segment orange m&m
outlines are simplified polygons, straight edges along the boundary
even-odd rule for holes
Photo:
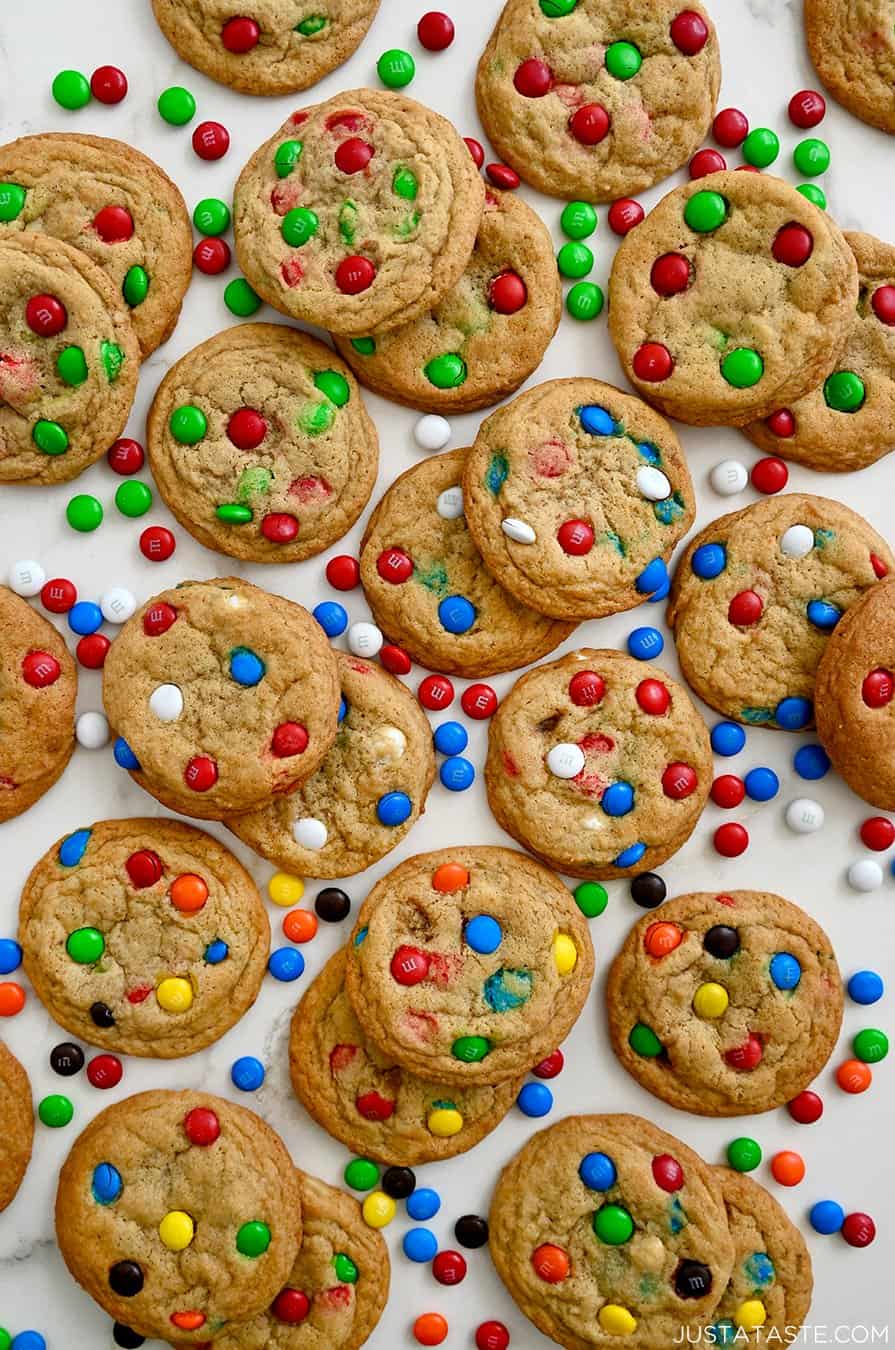
[[[194,913],[201,909],[205,904],[208,898],[208,886],[202,878],[194,874],[182,874],[175,879],[170,888],[170,898],[173,905],[178,911],[185,913]]]
[[[804,1161],[800,1155],[793,1151],[781,1151],[774,1155],[771,1161],[771,1171],[774,1178],[779,1184],[786,1186],[795,1186],[803,1180],[806,1170]]]
[[[837,1083],[843,1091],[852,1094],[862,1093],[868,1089],[872,1081],[872,1072],[869,1066],[861,1060],[851,1059],[841,1064],[836,1072]]]
[[[682,929],[676,924],[668,922],[656,922],[648,927],[644,937],[644,946],[647,953],[654,958],[661,958],[667,955],[681,944],[684,935]]]
[[[24,1006],[25,1000],[25,990],[15,982],[3,981],[0,985],[0,1017],[10,1017],[18,1014]]]
[[[562,1248],[552,1244],[542,1244],[532,1255],[532,1264],[539,1277],[546,1282],[553,1284],[562,1283],[568,1276],[571,1268],[569,1256]]]
[[[282,927],[283,933],[289,940],[299,944],[310,941],[316,934],[318,926],[317,916],[311,911],[304,909],[293,909],[283,918]]]
[[[413,1334],[418,1343],[425,1346],[435,1346],[441,1344],[448,1335],[448,1321],[440,1313],[426,1313],[419,1316],[415,1321],[413,1327]]]
[[[458,863],[446,863],[440,865],[435,871],[432,877],[432,885],[435,890],[444,893],[454,892],[468,886],[470,878],[469,873],[465,867]]]

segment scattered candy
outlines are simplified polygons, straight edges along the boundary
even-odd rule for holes
[[[196,109],[195,97],[185,88],[177,86],[172,86],[162,92],[157,101],[157,106],[160,116],[171,125],[182,126],[190,122],[195,115]]]
[[[794,753],[793,766],[797,774],[805,780],[814,781],[821,779],[829,772],[831,765],[829,757],[821,745],[810,744],[801,747]]]
[[[428,414],[420,418],[414,425],[413,434],[415,442],[421,449],[429,451],[437,451],[443,448],[449,440],[451,435],[451,427],[449,422],[442,416],[435,414]]]
[[[738,1137],[730,1142],[727,1148],[727,1159],[730,1166],[735,1170],[741,1172],[749,1172],[755,1170],[762,1161],[762,1151],[760,1146],[755,1140],[748,1137]]]
[[[748,473],[744,464],[738,460],[728,459],[715,465],[710,474],[710,483],[715,492],[723,496],[730,496],[738,494],[744,490],[748,482]]]
[[[13,564],[8,575],[8,585],[18,595],[24,598],[30,598],[42,592],[46,581],[46,575],[44,570],[38,562],[31,560],[22,560]]]
[[[845,1217],[843,1208],[836,1202],[831,1200],[824,1200],[815,1203],[809,1212],[809,1220],[815,1231],[823,1235],[829,1235],[840,1231]]]
[[[888,1037],[881,1030],[869,1028],[857,1033],[853,1039],[853,1050],[857,1060],[870,1064],[880,1063],[888,1055],[889,1045]]]
[[[402,1250],[408,1259],[419,1264],[426,1264],[432,1261],[438,1250],[438,1243],[434,1233],[430,1229],[416,1227],[409,1230],[402,1239]]]
[[[92,1086],[101,1090],[106,1090],[115,1086],[121,1081],[123,1074],[123,1069],[121,1061],[117,1056],[110,1054],[101,1054],[94,1057],[87,1066],[86,1075]]]
[[[807,89],[795,93],[791,98],[788,105],[788,114],[791,121],[795,126],[801,129],[809,129],[820,123],[826,113],[826,103],[824,97],[818,91]]]
[[[733,809],[741,804],[745,796],[745,786],[742,779],[732,774],[725,774],[718,777],[714,780],[710,791],[711,800],[722,809]]]
[[[739,753],[746,744],[746,732],[739,724],[731,722],[720,722],[713,727],[711,733],[711,744],[714,752],[724,757],[731,757]]]
[[[506,1350],[510,1343],[510,1333],[504,1324],[493,1320],[479,1324],[475,1333],[475,1340],[476,1350]]]
[[[475,768],[469,760],[460,756],[452,756],[444,761],[439,768],[439,778],[443,786],[451,791],[456,792],[464,791],[471,787],[475,777]]]
[[[548,1114],[553,1107],[554,1101],[552,1092],[542,1083],[525,1083],[517,1096],[517,1106],[524,1115],[534,1118],[540,1118]]]
[[[260,1060],[251,1056],[245,1056],[236,1060],[231,1067],[231,1080],[238,1089],[245,1092],[256,1091],[262,1086],[265,1078],[265,1069]]]
[[[77,716],[75,727],[75,734],[78,744],[87,749],[99,749],[108,744],[110,737],[109,723],[104,714],[97,711],[87,711]]]
[[[453,22],[447,14],[437,11],[430,11],[423,15],[417,24],[417,35],[420,43],[426,50],[436,52],[444,50],[454,41],[455,30]]]
[[[881,852],[890,848],[895,841],[895,824],[889,819],[885,817],[871,817],[862,822],[860,829],[860,837],[865,846],[875,851]]]
[[[0,939],[0,974],[8,974],[14,972],[22,964],[22,950],[20,946],[14,939]]]
[[[829,167],[830,161],[830,153],[829,148],[824,141],[816,138],[808,138],[798,143],[793,152],[793,161],[797,170],[803,177],[810,178],[816,177],[825,173]]]
[[[780,491],[786,486],[788,479],[788,470],[784,460],[774,456],[770,456],[759,460],[753,467],[751,474],[751,481],[756,490],[767,495],[773,495]]]
[[[70,499],[66,508],[66,517],[70,526],[78,532],[85,533],[94,531],[101,523],[103,519],[103,507],[96,497],[86,494],[79,494]]]
[[[258,311],[262,303],[261,299],[245,278],[239,277],[229,282],[224,291],[224,301],[227,308],[235,315],[239,317],[249,317]]]
[[[304,959],[300,952],[290,947],[284,947],[273,951],[268,960],[268,970],[275,979],[282,982],[291,982],[297,979],[303,974],[305,966]]]
[[[858,1248],[863,1248],[869,1245],[874,1241],[876,1234],[876,1227],[871,1217],[865,1213],[856,1212],[846,1216],[842,1224],[841,1231],[843,1237],[849,1245]]]
[[[738,109],[730,107],[719,111],[714,118],[712,130],[714,138],[718,143],[726,148],[735,148],[741,145],[749,133],[749,123],[745,115]]]
[[[859,1059],[851,1059],[840,1065],[836,1071],[836,1081],[840,1088],[848,1094],[855,1095],[862,1093],[870,1087],[872,1082],[872,1072],[867,1063]]]
[[[509,166],[499,163],[488,163],[485,172],[490,182],[501,190],[516,190],[520,185],[521,179],[517,173]]]
[[[664,638],[656,628],[643,626],[633,630],[627,640],[627,648],[630,655],[636,659],[646,661],[656,659],[662,652],[664,648]]]
[[[805,1090],[788,1103],[788,1111],[793,1120],[801,1124],[811,1124],[817,1121],[822,1115],[824,1110],[822,1099],[813,1091]]]
[[[38,1115],[41,1123],[50,1128],[63,1128],[71,1122],[74,1114],[74,1108],[72,1102],[66,1096],[59,1094],[50,1094],[40,1101],[38,1107]]]
[[[74,70],[64,70],[58,73],[52,83],[52,95],[56,102],[63,108],[70,111],[79,110],[88,104],[91,98],[90,86],[86,78],[81,72]]]
[[[371,1227],[377,1229],[385,1227],[395,1218],[396,1206],[394,1199],[381,1191],[372,1191],[363,1202],[362,1209],[364,1221]]]
[[[341,591],[347,591],[353,589],[359,584],[360,576],[360,566],[358,560],[348,555],[338,555],[328,562],[325,569],[326,578],[330,585]]]
[[[846,874],[848,883],[853,889],[859,892],[870,892],[881,887],[883,879],[883,871],[879,864],[871,859],[862,859],[850,864]]]
[[[165,561],[174,553],[176,546],[175,536],[167,527],[155,526],[146,528],[141,534],[139,540],[140,551],[149,561],[156,562]]]
[[[207,237],[200,240],[196,245],[193,251],[193,262],[198,271],[206,275],[219,275],[229,266],[231,259],[231,250],[226,241],[218,237]]]
[[[877,972],[869,970],[861,970],[849,978],[847,985],[847,991],[852,1001],[863,1006],[868,1006],[878,1001],[882,998],[884,991],[884,983],[881,976]]]
[[[713,839],[715,849],[722,856],[730,858],[738,857],[747,849],[749,842],[748,832],[741,824],[731,822],[720,826],[715,832]]]
[[[779,138],[770,128],[757,128],[750,131],[742,143],[742,151],[744,159],[748,164],[760,169],[766,168],[775,161],[779,153],[780,147]]]
[[[772,800],[777,794],[779,790],[779,779],[774,771],[766,767],[760,767],[749,771],[746,775],[744,782],[745,792],[753,800],[760,802]]]
[[[197,125],[192,135],[192,146],[197,156],[201,159],[208,161],[218,160],[225,155],[229,147],[230,139],[228,131],[221,123],[213,121],[206,121]]]
[[[650,872],[645,872],[631,879],[630,888],[631,896],[635,903],[644,908],[649,909],[655,908],[663,902],[667,894],[667,890],[664,880],[657,874]]]
[[[106,65],[96,68],[91,77],[90,84],[90,90],[93,96],[100,102],[107,105],[114,105],[120,103],[126,96],[128,89],[128,82],[124,72],[115,66]]]
[[[608,903],[608,894],[605,888],[598,882],[582,882],[575,888],[574,899],[580,911],[588,918],[596,917],[603,913]]]
[[[422,706],[430,710],[439,710],[450,706],[454,698],[454,686],[447,676],[433,674],[423,678],[418,687],[417,693],[418,699]]]
[[[20,985],[10,981],[1,981],[0,986],[0,1017],[10,1017],[18,1015],[23,1009],[25,1002],[25,991]]]
[[[439,1313],[430,1312],[420,1315],[413,1324],[413,1335],[418,1343],[425,1346],[435,1346],[441,1344],[446,1338],[449,1330],[447,1320]]]
[[[324,887],[315,898],[315,911],[319,918],[326,922],[334,923],[341,922],[350,914],[351,904],[350,898],[344,891],[336,887]]]
[[[384,642],[383,635],[377,626],[367,621],[359,621],[350,625],[347,632],[347,640],[349,649],[354,655],[371,658],[378,654]]]
[[[786,825],[796,833],[813,833],[823,828],[825,817],[824,810],[820,803],[812,799],[804,798],[797,798],[788,804],[785,814]]]
[[[784,1150],[775,1154],[771,1160],[771,1171],[774,1178],[779,1184],[789,1187],[797,1185],[803,1180],[806,1171],[804,1161],[800,1155],[794,1151]]]

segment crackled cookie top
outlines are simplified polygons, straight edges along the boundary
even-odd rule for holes
[[[349,947],[345,987],[367,1034],[380,1050],[414,1073],[450,1084],[502,1083],[516,1077],[555,1049],[574,1024],[586,998],[595,965],[587,924],[565,886],[542,866],[511,850],[493,847],[460,847],[419,855],[402,863],[375,886],[361,908]]]
[[[684,689],[662,671],[615,651],[581,649],[523,675],[504,699],[490,725],[485,777],[489,803],[499,824],[546,863],[572,875],[603,879],[642,872],[665,861],[688,840],[708,797],[713,773],[708,731]]]
[[[819,76],[835,99],[860,119],[887,132],[895,132],[895,23],[890,0],[805,0],[804,11],[805,29],[809,53]]]
[[[243,93],[263,95],[281,94],[308,88],[349,58],[364,37],[378,9],[380,0],[246,0],[244,9],[235,8],[231,0],[152,0],[154,14],[163,34],[186,62],[210,77]]]
[[[572,632],[575,625],[551,619],[521,604],[495,580],[486,567],[467,527],[461,483],[469,450],[458,449],[422,460],[397,478],[377,505],[369,521],[361,546],[361,581],[377,624],[418,662],[439,672],[482,677],[521,666],[546,655]]]
[[[586,1350],[629,1342],[646,1350],[668,1350],[687,1328],[701,1327],[719,1302],[731,1270],[733,1251],[718,1174],[680,1141],[645,1120],[631,1115],[571,1116],[534,1135],[502,1172],[490,1210],[490,1251],[498,1273],[522,1311],[545,1334],[570,1350]]]
[[[319,553],[341,538],[359,517],[376,481],[378,437],[350,370],[321,342],[286,325],[246,324],[230,328],[194,348],[170,369],[155,395],[147,423],[147,446],[155,480],[173,514],[202,544],[234,557],[259,562],[295,562]]]
[[[336,739],[319,769],[298,791],[230,821],[234,833],[261,855],[292,874],[317,877],[343,877],[359,873],[397,847],[424,809],[427,794],[435,773],[431,726],[408,688],[377,665],[344,653],[336,653],[342,695]]]
[[[77,680],[76,666],[61,636],[53,626],[12,591],[0,585],[0,822],[13,818],[35,803],[59,778],[74,749],[74,721]]]
[[[393,400],[430,412],[469,411],[492,405],[516,389],[537,368],[556,329],[561,311],[561,287],[549,231],[534,211],[513,192],[498,193],[488,190],[474,250],[458,283],[428,315],[377,337],[336,338],[336,345],[363,384]]]
[[[294,1090],[308,1112],[326,1131],[354,1152],[389,1165],[414,1166],[464,1153],[497,1127],[515,1101],[520,1083],[517,1079],[495,1086],[476,1084],[447,1086],[403,1069],[368,1040],[344,987],[347,952],[344,948],[332,957],[301,999],[293,1018],[290,1045],[290,1069]]]
[[[837,963],[827,935],[804,911],[775,895],[748,890],[721,894],[703,893],[681,896],[634,925],[611,969],[606,993],[613,1047],[622,1064],[644,1087],[673,1106],[703,1115],[730,1116],[770,1110],[795,1098],[821,1070],[835,1047],[842,1018],[843,996]]]
[[[779,408],[766,419],[744,427],[745,434],[760,448],[823,471],[843,471],[863,468],[892,450],[891,429],[895,420],[895,247],[864,233],[846,232],[845,238],[857,261],[859,277],[859,297],[845,346],[822,385],[787,407]]]
[[[637,390],[665,413],[688,423],[741,425],[771,414],[819,385],[834,366],[852,327],[858,296],[857,265],[845,239],[833,220],[785,182],[766,174],[731,172],[708,175],[671,191],[623,241],[613,261],[609,298],[610,332],[625,373]]]
[[[0,482],[49,483],[71,480],[106,451],[125,426],[136,388],[140,350],[125,302],[103,270],[78,249],[35,231],[11,233],[0,228],[0,294],[3,300],[0,322]]]
[[[648,6],[625,0],[508,0],[480,61],[476,83],[478,109],[491,143],[525,180],[550,195],[602,202],[641,192],[682,165],[697,148],[713,117],[721,77],[717,36],[706,11],[698,2],[684,4],[677,0],[652,0]]]
[[[0,1213],[10,1204],[18,1191],[31,1158],[33,1135],[33,1109],[30,1084],[26,1071],[14,1055],[0,1041]]]
[[[40,998],[57,1022],[76,1036],[110,1050],[163,1058],[193,1053],[220,1037],[254,1003],[264,974],[269,947],[269,926],[255,883],[231,853],[208,834],[183,824],[159,818],[105,821],[73,832],[54,845],[34,867],[22,893],[19,916],[19,936],[27,972]]]
[[[294,112],[281,129],[258,150],[243,170],[235,189],[234,229],[240,265],[254,288],[277,309],[338,333],[361,336],[397,327],[432,309],[460,278],[472,251],[484,203],[484,188],[468,150],[451,125],[438,114],[396,93],[364,89],[346,92],[324,103]]]
[[[0,240],[15,232],[40,233],[69,243],[88,255],[105,273],[128,307],[143,357],[149,354],[171,334],[192,272],[192,233],[184,201],[178,188],[153,161],[122,141],[92,136],[44,133],[19,139],[0,148]]]
[[[891,549],[864,519],[840,503],[807,494],[786,494],[766,499],[718,519],[691,540],[676,569],[667,618],[674,631],[682,672],[694,691],[712,707],[741,722],[798,731],[813,724],[815,673],[830,634],[848,608],[895,565]]]
[[[334,740],[339,702],[338,675],[334,656],[319,626],[301,606],[266,592],[238,578],[186,582],[148,601],[124,626],[108,653],[104,667],[103,698],[109,721],[124,744],[117,747],[117,758],[138,782],[167,806],[193,816],[215,819],[257,807],[275,795],[290,792],[318,768]]]
[[[523,393],[483,422],[466,462],[463,477],[464,503],[469,529],[488,566],[499,582],[522,602],[552,617],[581,620],[632,608],[651,596],[660,599],[668,588],[666,561],[694,518],[694,492],[682,449],[668,423],[640,401],[598,381],[579,379],[549,381]]]

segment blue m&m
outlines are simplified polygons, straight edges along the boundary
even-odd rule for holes
[[[497,949],[502,940],[502,930],[498,921],[489,915],[476,915],[467,922],[464,933],[465,942],[473,950],[481,954],[491,954]]]
[[[303,974],[305,967],[304,957],[298,950],[292,947],[284,947],[274,950],[271,954],[268,961],[268,970],[273,977],[282,982],[292,982]]]
[[[97,1165],[94,1169],[91,1188],[94,1199],[101,1205],[110,1205],[120,1196],[123,1186],[121,1175],[112,1164],[104,1162]]]
[[[418,1187],[405,1201],[407,1212],[410,1217],[416,1221],[421,1222],[429,1220],[439,1212],[441,1205],[441,1198],[437,1191],[430,1188]]]
[[[843,1207],[833,1200],[822,1200],[814,1204],[809,1213],[809,1220],[815,1231],[823,1235],[829,1235],[840,1231],[842,1227],[845,1216]]]
[[[809,699],[797,696],[790,696],[780,701],[775,710],[775,719],[780,727],[787,730],[800,730],[809,724],[813,717],[813,705]]]
[[[266,668],[263,661],[250,649],[243,647],[235,648],[230,654],[229,669],[231,676],[236,683],[246,687],[252,687],[258,684],[264,676]]]
[[[807,604],[807,617],[813,625],[824,631],[832,630],[842,617],[842,611],[837,606],[822,600],[813,600]]]
[[[443,786],[449,790],[455,792],[465,791],[471,786],[475,778],[475,769],[472,763],[462,756],[451,756],[442,763],[439,772],[439,777]]]
[[[431,1261],[438,1251],[438,1244],[435,1234],[429,1229],[417,1227],[409,1230],[402,1239],[402,1250],[407,1258],[416,1263],[425,1264]]]
[[[641,594],[651,595],[664,586],[669,580],[666,564],[660,556],[652,560],[636,579],[635,588]]]
[[[554,1103],[553,1095],[549,1088],[543,1083],[530,1083],[523,1084],[517,1098],[517,1105],[524,1115],[534,1118],[539,1118],[548,1114],[552,1108]]]
[[[691,568],[694,574],[701,579],[707,580],[714,579],[725,570],[727,560],[726,549],[722,544],[713,543],[699,546],[694,552],[691,558]]]
[[[629,783],[620,780],[606,788],[601,801],[601,805],[604,812],[611,817],[617,817],[625,815],[633,809],[635,801],[635,794],[633,786]]]
[[[59,862],[66,867],[73,867],[79,864],[87,848],[91,834],[91,830],[86,828],[75,831],[63,840],[58,851]]]
[[[585,405],[579,409],[579,418],[582,428],[591,435],[608,436],[615,434],[617,427],[615,420],[606,408],[595,405]]]
[[[402,824],[411,816],[413,810],[411,799],[406,793],[399,791],[392,791],[379,798],[376,809],[377,817],[380,823],[388,827],[396,827]]]
[[[114,759],[118,766],[129,771],[139,771],[140,767],[139,760],[123,737],[119,736],[114,743],[113,752]]]
[[[774,771],[767,767],[758,767],[749,771],[745,776],[744,783],[746,794],[753,800],[760,802],[769,801],[777,795],[780,786],[778,777]]]
[[[331,638],[339,636],[345,631],[348,625],[348,613],[342,605],[333,601],[326,601],[317,605],[312,612],[314,617],[327,636]]]
[[[46,1341],[43,1335],[35,1330],[29,1329],[21,1332],[12,1338],[10,1345],[10,1350],[46,1350]]]
[[[730,757],[739,753],[746,744],[746,733],[742,726],[733,722],[725,721],[716,724],[711,730],[711,742],[712,748],[715,753],[724,757]]]
[[[612,1159],[604,1153],[596,1152],[585,1155],[579,1166],[579,1175],[582,1181],[589,1189],[601,1192],[608,1190],[615,1184],[617,1174],[615,1165]]]
[[[776,953],[771,959],[769,969],[772,981],[778,989],[788,991],[797,987],[801,978],[801,966],[796,957],[789,953]]]
[[[433,738],[436,751],[444,755],[452,756],[461,754],[468,744],[468,734],[465,728],[461,723],[454,721],[448,721],[439,725],[435,730]]]
[[[865,1006],[875,1003],[884,995],[884,983],[882,978],[877,972],[869,970],[862,970],[851,976],[847,984],[847,991],[851,999],[858,1004]]]
[[[450,633],[458,635],[469,631],[475,623],[476,617],[476,608],[464,597],[455,595],[447,597],[439,603],[438,610],[439,619],[444,629]]]
[[[251,1056],[244,1056],[236,1060],[231,1067],[231,1079],[233,1083],[239,1090],[247,1092],[257,1090],[263,1084],[265,1076],[265,1069],[260,1060]]]
[[[800,747],[795,753],[793,763],[796,773],[805,780],[814,781],[822,778],[830,771],[831,763],[829,756],[820,744],[809,744]]]
[[[613,865],[620,868],[626,868],[634,866],[641,861],[646,852],[646,844],[642,842],[638,841],[629,846],[620,853],[613,861]]]
[[[101,626],[103,622],[103,615],[99,605],[89,601],[77,601],[68,612],[67,619],[70,629],[75,633],[81,636],[86,636],[95,633]]]
[[[229,953],[229,948],[227,943],[220,939],[216,939],[207,946],[204,953],[204,958],[207,963],[213,965],[218,964],[225,960]]]
[[[348,705],[345,697],[341,695],[337,718],[338,723],[341,724],[348,712]]]
[[[659,631],[652,627],[639,627],[632,631],[627,640],[627,646],[629,654],[636,659],[645,661],[654,659],[660,655],[664,648],[664,639]]]
[[[13,939],[0,939],[0,974],[4,975],[15,971],[20,965],[22,961],[22,950],[19,944]]]

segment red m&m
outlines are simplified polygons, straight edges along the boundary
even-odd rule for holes
[[[425,677],[420,683],[417,693],[419,701],[423,707],[433,710],[443,709],[450,705],[454,697],[454,690],[452,682],[447,676],[433,674]]]
[[[841,1235],[849,1245],[858,1248],[866,1247],[872,1243],[876,1235],[876,1225],[870,1216],[864,1213],[856,1212],[846,1216],[842,1224]]]
[[[86,1074],[91,1085],[102,1090],[106,1090],[115,1086],[120,1082],[123,1075],[123,1069],[121,1061],[117,1056],[110,1054],[102,1054],[94,1057],[87,1065]]]
[[[157,602],[150,607],[144,615],[143,622],[144,633],[148,636],[159,636],[163,634],[173,625],[177,617],[177,612],[168,602]]]
[[[26,683],[33,688],[45,688],[55,683],[61,672],[60,664],[54,656],[47,652],[38,650],[34,650],[27,653],[22,662],[22,674]]]
[[[193,252],[193,262],[197,269],[205,275],[217,275],[224,271],[229,265],[231,260],[231,250],[226,241],[219,237],[210,237],[201,239],[196,245]]]
[[[497,695],[491,686],[484,683],[476,683],[468,687],[461,696],[461,706],[466,715],[475,720],[485,720],[489,718],[496,712],[498,705]]]
[[[726,161],[719,151],[709,148],[704,148],[693,155],[689,163],[689,175],[691,179],[697,179],[712,173],[723,171],[728,167]]]
[[[720,826],[715,832],[713,839],[715,849],[722,856],[732,858],[739,856],[745,851],[749,843],[749,837],[745,828],[740,824],[731,822]]]
[[[674,368],[674,362],[670,352],[662,343],[643,343],[634,354],[632,361],[633,370],[638,379],[651,383],[662,382],[670,376]]]
[[[184,778],[187,786],[196,792],[204,792],[210,790],[218,780],[218,772],[216,762],[209,756],[196,756],[189,761],[184,772]]]
[[[353,255],[341,260],[336,269],[335,274],[336,285],[343,294],[355,295],[363,292],[371,286],[376,276],[376,269],[370,260],[361,256]]]
[[[887,326],[895,325],[895,285],[884,285],[877,288],[873,293],[871,300],[872,307],[877,318]]]
[[[411,946],[403,945],[395,951],[390,964],[390,969],[393,979],[402,986],[413,986],[425,980],[429,971],[430,961],[428,956],[420,950]]]
[[[489,298],[491,306],[497,313],[509,315],[518,312],[527,302],[527,289],[523,280],[515,271],[507,270],[494,277],[489,287]]]
[[[749,131],[749,123],[747,117],[737,108],[726,108],[718,112],[713,121],[713,136],[718,143],[726,148],[736,148],[744,141]]]
[[[495,186],[504,190],[516,190],[520,185],[521,180],[517,172],[509,166],[501,163],[489,163],[486,168],[486,173],[489,180]],[[470,141],[467,137],[467,146]]]
[[[104,65],[99,67],[93,72],[90,82],[90,89],[93,96],[99,102],[106,105],[114,105],[120,103],[126,95],[128,90],[128,81],[123,71],[111,65]]]
[[[184,1129],[190,1142],[195,1146],[206,1147],[214,1143],[220,1135],[220,1125],[219,1120],[215,1112],[206,1108],[197,1107],[191,1109],[184,1118]]]
[[[823,1113],[823,1101],[814,1091],[805,1090],[788,1103],[788,1111],[793,1120],[801,1124],[810,1124],[816,1122]]]
[[[28,298],[25,309],[25,317],[29,328],[39,336],[48,337],[56,335],[65,328],[67,321],[67,312],[64,306],[55,296],[45,293],[41,293]]]
[[[680,1163],[672,1156],[668,1154],[654,1156],[651,1166],[652,1174],[657,1185],[667,1192],[672,1193],[680,1189],[684,1183],[684,1174]]]
[[[435,52],[444,50],[451,45],[455,34],[454,23],[446,13],[438,11],[430,11],[423,15],[417,24],[417,35],[421,45],[427,50]]]
[[[684,55],[692,56],[698,54],[706,44],[709,34],[708,25],[698,12],[685,10],[679,13],[670,25],[670,35],[673,42]]]
[[[40,595],[42,604],[52,613],[67,613],[73,606],[77,599],[77,589],[71,581],[65,578],[55,578],[47,581],[41,589]]]
[[[467,1272],[467,1262],[460,1252],[453,1250],[439,1251],[432,1263],[432,1274],[441,1285],[451,1286],[462,1282]]]
[[[230,141],[229,132],[221,123],[214,121],[204,121],[197,126],[192,135],[192,146],[198,157],[207,161],[213,161],[222,158],[228,150]]]
[[[788,470],[784,461],[777,456],[768,456],[757,461],[752,470],[751,481],[756,490],[764,494],[771,495],[780,491],[785,487],[788,480]]]
[[[574,705],[587,707],[599,704],[602,700],[606,691],[605,682],[601,676],[595,672],[589,671],[580,671],[571,678],[568,688],[569,697]]]
[[[262,535],[271,543],[283,544],[291,542],[299,533],[299,522],[292,514],[278,512],[271,512],[263,517],[260,527]]]
[[[652,265],[650,279],[653,289],[661,296],[668,297],[686,290],[691,281],[691,266],[689,260],[681,254],[672,252],[661,255]]]
[[[157,526],[151,526],[141,532],[139,539],[139,548],[144,557],[153,562],[165,561],[174,553],[176,546],[175,536],[167,527]]]
[[[241,407],[230,416],[227,426],[227,437],[237,449],[248,450],[256,448],[264,439],[267,432],[267,421],[257,410],[247,407]]]
[[[229,19],[223,26],[221,30],[221,41],[225,49],[234,54],[244,54],[253,49],[258,43],[260,39],[260,27],[252,17],[237,16]]]
[[[79,663],[87,669],[101,669],[112,643],[104,634],[94,633],[80,638],[76,647],[76,656]]]
[[[308,745],[309,737],[307,730],[302,724],[291,722],[286,722],[278,725],[273,734],[271,744],[271,751],[276,758],[286,758],[302,754]]]
[[[160,858],[153,850],[138,850],[129,856],[125,863],[125,869],[132,884],[139,889],[144,889],[152,886],[160,879],[163,873],[163,866]]]
[[[506,1350],[510,1343],[510,1333],[504,1324],[493,1320],[480,1324],[476,1330],[475,1337],[476,1350]]]
[[[93,222],[93,226],[102,241],[108,244],[124,242],[130,239],[134,232],[134,224],[131,214],[125,207],[118,205],[106,205],[95,215]]]
[[[884,851],[891,847],[895,839],[895,825],[888,817],[868,817],[860,826],[860,837],[865,846],[875,851]]]
[[[608,133],[610,126],[609,114],[601,104],[585,104],[576,110],[569,120],[569,129],[576,140],[583,145],[590,146],[600,143]]]
[[[306,1318],[310,1309],[310,1301],[303,1291],[292,1288],[285,1288],[279,1293],[274,1301],[271,1311],[277,1320],[288,1325],[298,1325]]]
[[[380,649],[379,658],[382,666],[393,675],[405,675],[409,673],[412,667],[412,663],[408,654],[401,648],[395,644],[386,644]]]
[[[549,93],[553,83],[553,77],[549,66],[541,60],[536,58],[529,58],[521,63],[516,69],[513,79],[514,86],[517,92],[525,97],[532,98],[539,98]]]
[[[640,708],[649,715],[658,716],[663,715],[669,708],[671,701],[671,697],[667,688],[661,681],[652,678],[641,681],[636,690],[636,700]]]
[[[131,438],[120,438],[114,442],[107,453],[107,461],[111,469],[119,475],[128,476],[138,472],[143,466],[145,458],[143,447],[135,440]]]
[[[752,590],[746,590],[735,595],[731,600],[728,607],[728,619],[731,624],[738,627],[748,627],[758,622],[763,612],[764,604],[760,596]]]
[[[334,156],[336,167],[344,174],[351,175],[365,169],[374,155],[374,148],[369,142],[357,137],[350,137],[338,144]]]
[[[895,692],[895,675],[889,670],[882,668],[877,668],[865,676],[862,685],[862,699],[867,706],[873,708],[879,708],[888,704],[892,699]]]
[[[413,561],[405,551],[399,548],[389,548],[382,551],[378,556],[376,564],[378,574],[384,580],[393,585],[403,584],[413,575]]]
[[[807,229],[797,223],[789,223],[779,228],[772,245],[772,254],[777,261],[795,269],[801,266],[810,258],[813,251],[813,237]]]
[[[741,1072],[748,1072],[754,1070],[763,1059],[763,1047],[758,1037],[750,1033],[745,1041],[741,1044],[728,1050],[724,1056],[726,1062],[733,1068]]]
[[[358,585],[360,578],[360,566],[358,560],[348,555],[339,555],[329,560],[325,569],[326,580],[337,590],[344,591],[352,589]]]
[[[678,762],[668,764],[662,776],[662,785],[664,794],[674,800],[681,800],[691,795],[696,789],[698,785],[698,776],[691,766]]]
[[[795,433],[796,426],[794,414],[788,409],[780,409],[769,416],[766,420],[767,427],[773,434],[781,438],[791,438]]]
[[[791,98],[788,105],[788,115],[793,124],[800,129],[806,129],[818,125],[825,115],[826,109],[825,99],[818,91],[807,89],[795,93]]]
[[[644,219],[645,212],[642,206],[636,200],[628,198],[621,198],[612,203],[609,209],[607,218],[610,227],[616,235],[624,236]]]
[[[583,556],[590,552],[594,544],[595,536],[593,528],[588,521],[577,519],[565,521],[557,530],[557,540],[565,553],[572,556]]]

